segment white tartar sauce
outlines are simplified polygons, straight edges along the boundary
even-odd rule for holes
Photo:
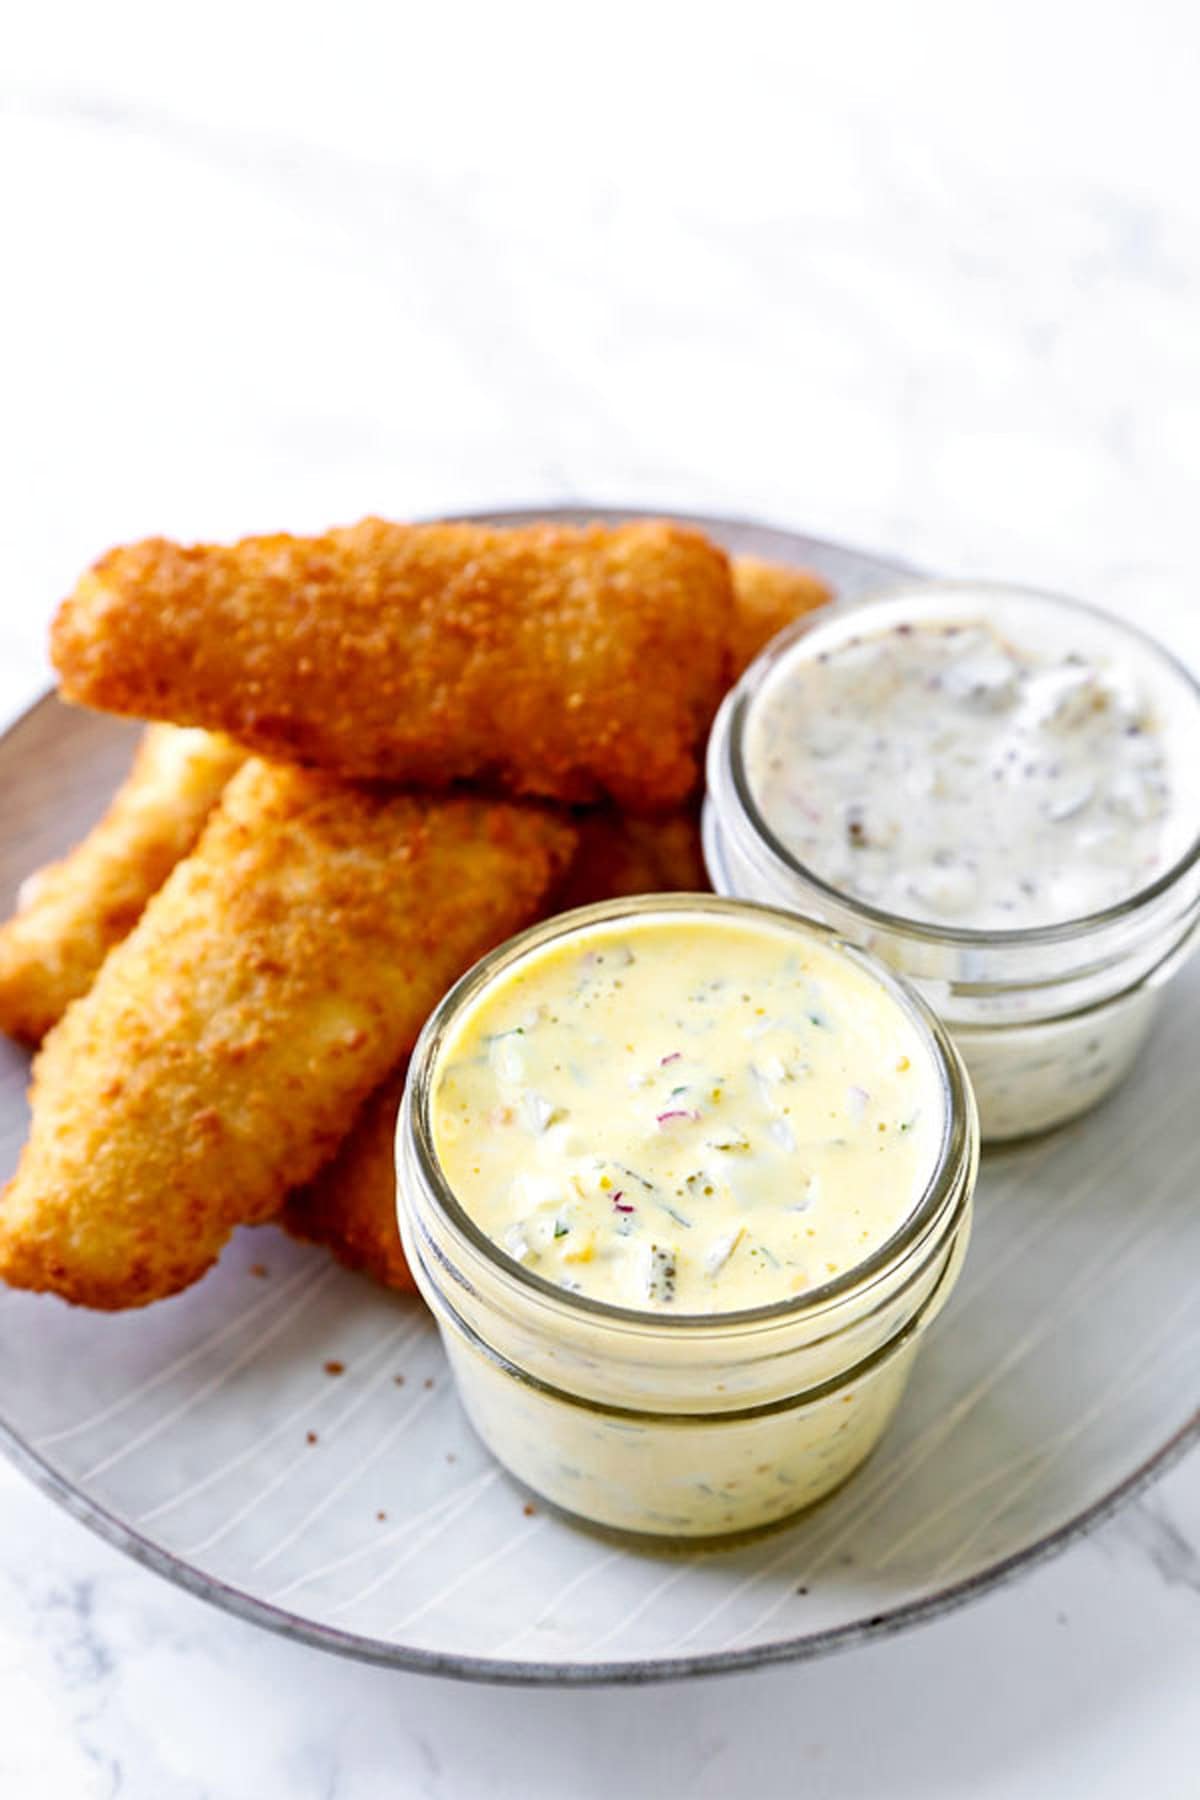
[[[794,857],[830,886],[900,917],[961,927],[1007,930],[1082,918],[1130,897],[1168,867],[1173,856],[1172,775],[1163,731],[1150,698],[1115,660],[1014,641],[981,618],[902,623],[857,635],[814,655],[801,640],[764,683],[746,724],[746,778],[766,826]]]

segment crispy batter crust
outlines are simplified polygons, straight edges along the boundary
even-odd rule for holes
[[[244,753],[218,733],[154,725],[146,730],[131,772],[100,824],[69,857],[30,878],[21,910],[0,931],[0,1029],[36,1045],[71,1002],[89,988],[107,951],[131,930],[148,899],[193,844],[207,816]],[[594,897],[706,886],[695,817],[687,809],[644,823],[608,808],[581,818],[581,844],[562,905],[582,904]],[[828,598],[828,589],[811,573],[740,557],[734,561],[736,672],[783,626]]]
[[[727,679],[733,598],[728,559],[700,533],[664,522],[578,529],[546,525],[506,531],[464,524],[406,526],[370,519],[316,538],[277,536],[186,548],[158,538],[112,551],[96,564],[61,608],[52,633],[52,653],[66,697],[104,710],[219,729],[267,755],[319,766],[345,777],[388,780],[437,789],[468,779],[577,803],[608,795],[634,811],[664,810],[684,799],[698,780],[697,752]]]
[[[342,1138],[359,1105],[412,1047],[423,1021],[448,984],[482,951],[530,918],[572,852],[575,834],[567,823],[541,809],[467,798],[376,797],[321,776],[254,761],[235,774],[192,855],[179,864],[129,937],[109,954],[91,991],[70,1007],[34,1062],[31,1135],[16,1174],[0,1199],[0,1272],[12,1285],[54,1291],[76,1302],[109,1309],[143,1304],[189,1285],[214,1261],[233,1225],[274,1216],[290,1188],[309,1180]]]
[[[18,911],[0,930],[0,1029],[31,1044],[38,1044],[73,1000],[88,991],[108,951],[128,934],[175,864],[190,851],[227,782],[245,755],[223,735],[154,725],[143,734],[129,774],[101,821],[66,859],[40,870],[24,884]]]
[[[733,568],[736,602],[734,617],[734,676],[739,675],[778,632],[810,611],[829,602],[833,598],[832,590],[812,571],[782,565],[743,555],[734,560]]]
[[[399,1291],[415,1291],[415,1285],[407,1264],[397,1224],[394,1152],[396,1125],[407,1066],[407,1060],[368,1101],[337,1153],[312,1182],[290,1195],[279,1220],[291,1235],[327,1246],[345,1266],[368,1274],[383,1284]]]
[[[415,1287],[406,1262],[397,1225],[394,1162],[395,1126],[406,1070],[402,1067],[373,1095],[339,1149],[312,1182],[289,1197],[280,1221],[292,1235],[326,1245],[340,1261],[399,1291],[410,1291]],[[564,882],[554,891],[549,909],[556,912],[603,899],[642,893],[707,889],[695,813],[689,809],[658,820],[638,820],[605,808],[577,817],[579,847]]]
[[[692,806],[655,819],[638,819],[613,809],[597,809],[576,815],[579,845],[563,884],[555,896],[555,911],[563,911],[604,899],[662,892],[706,891],[710,886],[702,855],[697,810]]]
[[[107,950],[129,931],[153,891],[192,843],[242,753],[207,732],[151,727],[130,775],[102,824],[65,862],[41,873],[23,910],[0,934],[0,1026],[36,1041],[91,982]],[[364,1089],[352,1081],[335,1107],[317,1160],[342,1139],[331,1161],[289,1197],[282,1219],[294,1234],[326,1245],[343,1261],[400,1290],[412,1287],[396,1227],[392,1145],[403,1071],[376,1089],[345,1136]],[[173,1274],[156,1232],[140,1250],[144,1267],[82,1274],[61,1257],[55,1234],[81,1239],[89,1267],[99,1251],[107,1266],[104,1235],[144,1237],[149,1221],[136,1219],[140,1197],[105,1227],[88,1203],[57,1186],[78,1167],[78,1158],[53,1172],[58,1198],[28,1211],[16,1182],[0,1215],[0,1269],[28,1285],[54,1287],[93,1304],[129,1305],[182,1285],[203,1267],[189,1251]],[[579,848],[553,897],[556,911],[609,896],[707,888],[694,810],[687,808],[647,821],[603,808],[577,817]],[[465,813],[458,816],[459,879],[477,896],[492,879],[518,882],[507,906],[484,894],[488,929],[454,962],[449,943],[411,1037],[442,990],[477,954],[529,920],[565,853],[567,833],[554,821],[532,832],[532,866],[517,874],[513,851],[539,815],[510,807],[463,803],[490,821],[482,858],[469,847]],[[249,803],[238,801],[242,831],[264,831],[263,872],[283,869],[276,856],[297,820],[312,863],[305,878],[316,904],[308,923],[319,927],[335,863],[327,837],[337,838],[340,857],[353,859],[356,834],[388,804],[342,788],[272,770]],[[809,573],[742,558],[735,563],[737,673],[778,629],[829,597],[827,588]],[[236,1056],[226,1097],[237,1115],[268,1117],[295,1090],[296,1070],[277,1051],[275,1061],[286,1082],[273,1096],[268,1066],[258,1067],[258,1092],[243,1089]],[[212,919],[211,943],[191,945],[199,962],[218,954],[223,931],[231,972],[252,966],[256,948],[235,935],[245,930],[231,887]],[[55,1112],[54,1086],[74,1081],[73,1059],[104,1044],[104,1013],[56,1054],[47,1080],[39,1069],[40,1114]],[[172,1028],[151,1042],[150,1064],[169,1047],[173,1063],[189,1043]],[[426,809],[442,851],[451,851],[450,811],[433,805]],[[340,830],[316,823],[318,793],[343,810]],[[217,1247],[241,1209],[221,1224],[221,1208],[200,1208]],[[373,869],[381,846],[377,830],[361,852]],[[118,983],[104,1011],[129,1004],[131,994]],[[272,1015],[284,1016],[296,995],[274,995]],[[135,961],[133,989],[146,999],[146,967],[139,978]],[[212,859],[217,866],[227,859],[229,829]],[[189,1024],[193,1054],[201,1045],[194,1016]],[[126,1080],[113,1057],[109,1085]],[[126,1134],[146,1128],[126,1113]],[[309,994],[299,1011],[308,1012],[320,996]],[[392,801],[391,806],[420,810],[420,803]],[[186,921],[176,906],[175,937]],[[183,1090],[171,1107],[182,1117]],[[517,837],[505,844],[510,819]],[[152,1170],[139,1174],[147,1191]]]
[[[293,1235],[326,1245],[340,1261],[401,1292],[413,1289],[396,1222],[394,1135],[404,1076],[402,1071],[373,1096],[334,1157],[308,1186],[290,1197],[280,1220]],[[698,819],[694,807],[685,807],[656,819],[637,819],[610,807],[577,814],[579,845],[565,878],[553,897],[553,909],[558,912],[604,899],[645,893],[707,891],[710,886],[701,849]],[[779,630],[831,598],[831,591],[811,572],[739,557],[733,564],[736,602],[736,674],[740,672]]]

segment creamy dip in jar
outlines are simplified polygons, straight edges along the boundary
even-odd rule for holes
[[[755,1527],[806,1506],[846,1477],[876,1442],[900,1396],[919,1337],[952,1287],[965,1246],[976,1157],[974,1109],[955,1055],[922,1004],[865,956],[812,925],[766,909],[694,896],[611,903],[550,921],[489,958],[444,1001],[417,1050],[398,1135],[400,1225],[414,1275],[435,1312],[468,1413],[495,1454],[528,1483],[570,1511],[632,1531],[702,1535]]]
[[[763,920],[649,915],[596,925],[544,946],[479,995],[442,1042],[431,1111],[435,1152],[460,1204],[507,1254],[563,1287],[626,1306],[697,1314],[767,1305],[814,1287],[860,1262],[896,1231],[929,1179],[943,1131],[939,1074],[925,1037],[877,978],[819,939],[806,942]]]
[[[1163,650],[1123,623],[1071,601],[999,586],[914,582],[782,635],[752,667],[722,709],[710,742],[705,838],[710,873],[718,890],[783,903],[826,920],[917,982],[951,1028],[974,1081],[985,1139],[1023,1135],[1071,1117],[1100,1099],[1131,1065],[1149,1024],[1158,991],[1191,946],[1199,910],[1200,792],[1192,773],[1200,755],[1200,697],[1195,683]]]
[[[1178,851],[1181,823],[1179,782],[1151,694],[1116,657],[1016,640],[982,616],[864,628],[830,649],[782,659],[761,691],[746,730],[747,781],[765,822],[799,859],[830,884],[879,907],[925,921],[1011,929],[1083,917],[1123,899],[1161,874]]]

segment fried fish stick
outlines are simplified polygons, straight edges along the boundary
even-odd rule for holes
[[[72,999],[87,990],[107,950],[131,929],[147,900],[194,841],[206,816],[243,754],[221,735],[167,726],[149,727],[129,778],[96,831],[63,863],[32,877],[22,911],[0,931],[0,1030],[38,1043]],[[582,815],[581,842],[562,907],[602,896],[704,888],[706,884],[694,811],[686,809],[644,822],[610,808]],[[736,675],[778,629],[829,597],[828,591],[812,573],[741,557],[734,561]]]
[[[701,846],[698,813],[693,805],[654,818],[642,819],[604,807],[577,816],[580,844],[557,900],[559,910],[607,898],[657,892],[704,891],[710,887]],[[779,630],[832,598],[832,590],[811,571],[739,556],[733,560],[734,595],[733,636],[735,655],[730,677],[736,678]]]
[[[555,895],[555,910],[565,910],[604,899],[660,892],[703,891],[709,888],[701,846],[698,817],[694,808],[685,808],[656,819],[638,819],[613,809],[597,809],[576,816],[579,845],[564,882]]]
[[[0,930],[0,1030],[37,1045],[72,1001],[89,989],[108,951],[126,936],[176,863],[189,852],[226,784],[245,755],[222,735],[159,725],[144,732],[130,772],[101,821],[68,857],[37,872],[23,885],[16,914]]]
[[[327,1246],[340,1261],[401,1292],[413,1289],[396,1222],[394,1139],[406,1068],[402,1067],[370,1099],[336,1154],[309,1185],[290,1196],[280,1221],[292,1235]],[[702,890],[708,887],[694,811],[682,811],[659,820],[635,820],[608,808],[576,817],[580,843],[564,883],[553,892],[552,909],[558,911],[608,898],[653,892]]]
[[[291,1235],[328,1247],[344,1266],[369,1274],[384,1285],[399,1291],[414,1291],[415,1285],[407,1264],[397,1224],[394,1149],[397,1120],[407,1067],[407,1060],[368,1101],[336,1154],[311,1183],[290,1195],[280,1221]]]
[[[734,676],[739,675],[778,632],[808,612],[829,602],[834,595],[827,584],[812,571],[783,565],[748,556],[734,558],[733,569],[736,602],[734,616]]]
[[[570,825],[541,809],[464,796],[440,799],[353,791],[327,777],[252,760],[234,776],[192,854],[178,865],[129,937],[109,954],[93,986],[49,1034],[34,1065],[31,1133],[16,1174],[0,1198],[0,1274],[11,1283],[104,1309],[141,1305],[189,1285],[214,1261],[233,1227],[276,1215],[288,1190],[309,1180],[332,1153],[358,1108],[411,1049],[421,1025],[449,982],[482,951],[530,918],[564,866],[575,840]]]
[[[372,519],[316,538],[277,536],[186,548],[159,538],[112,551],[87,573],[55,619],[51,647],[65,697],[104,710],[223,730],[264,755],[324,768],[345,778],[391,781],[437,790],[463,780],[485,781],[509,792],[586,803],[608,795],[635,812],[664,810],[684,799],[698,780],[698,751],[727,679],[733,600],[728,558],[699,533],[664,521],[579,529],[544,525],[505,530],[467,524],[406,526]]]

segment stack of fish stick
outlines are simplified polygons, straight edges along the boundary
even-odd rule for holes
[[[776,631],[830,597],[812,573],[727,556],[698,531],[660,520],[613,527],[405,525],[370,520],[314,538],[275,536],[187,548],[158,538],[111,552],[86,573],[53,624],[52,653],[65,700],[149,722],[129,776],[99,826],[63,861],[30,877],[0,938],[0,1028],[34,1047],[29,1141],[0,1201],[0,1278],[104,1310],[139,1306],[179,1292],[210,1269],[235,1226],[276,1220],[397,1290],[412,1286],[395,1224],[392,1137],[408,1056],[439,997],[479,956],[539,917],[592,899],[706,886],[694,812],[706,728],[728,684]]]

